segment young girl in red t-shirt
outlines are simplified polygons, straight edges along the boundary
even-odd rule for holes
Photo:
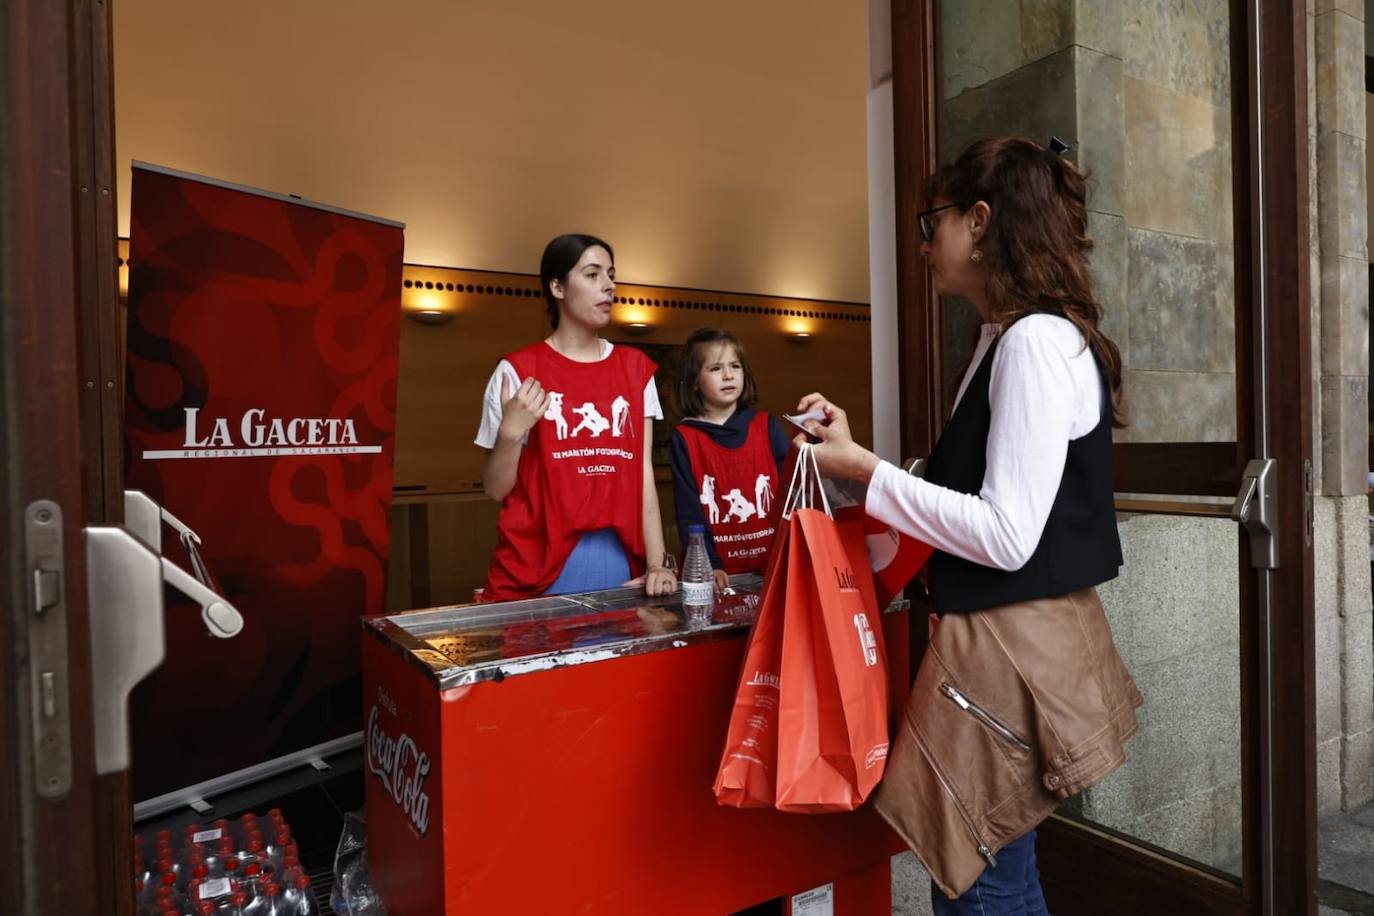
[[[705,524],[707,550],[719,589],[725,586],[728,574],[764,571],[782,496],[778,488],[780,469],[792,444],[777,418],[753,408],[758,396],[756,381],[748,368],[742,344],[732,333],[715,327],[696,330],[685,343],[679,394],[686,419],[671,433],[670,450],[679,531],[685,547],[689,524]]]
[[[655,364],[635,348],[613,346],[598,335],[609,323],[615,288],[613,251],[607,243],[590,235],[563,235],[549,242],[541,260],[541,281],[553,331],[545,340],[510,354],[499,363],[486,388],[483,419],[475,444],[490,450],[483,472],[484,492],[503,503],[498,518],[498,543],[489,565],[482,599],[498,601],[642,584],[648,595],[669,594],[677,588],[676,576],[666,567],[661,517],[651,466],[652,425],[662,414],[654,382]]]

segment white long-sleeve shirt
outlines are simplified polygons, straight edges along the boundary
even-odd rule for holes
[[[984,480],[979,494],[966,494],[913,477],[884,460],[875,470],[866,493],[866,513],[947,553],[1007,572],[1021,568],[1035,552],[1062,480],[1069,442],[1089,433],[1100,421],[1102,385],[1098,368],[1078,329],[1067,318],[1037,313],[1018,321],[1004,334],[993,356],[989,394],[991,413]],[[986,323],[956,398],[956,409],[969,382],[998,333],[999,325]]]

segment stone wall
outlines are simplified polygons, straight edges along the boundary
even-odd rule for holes
[[[1084,794],[1075,807],[1083,816],[1197,861],[1238,873],[1241,853],[1240,788],[1241,771],[1237,537],[1235,524],[1228,519],[1131,514],[1118,519],[1125,561],[1121,576],[1099,588],[1119,650],[1144,696],[1137,735],[1127,746],[1127,763],[1118,773]]]
[[[1098,296],[1106,311],[1104,327],[1122,348],[1132,425],[1118,434],[1118,441],[1230,441],[1235,435],[1232,196],[1227,3],[1223,0],[1190,3],[1131,0],[1109,3],[1060,0],[983,0],[942,6],[945,93],[942,152],[950,158],[972,140],[991,133],[1019,133],[1043,142],[1056,133],[1076,146],[1071,155],[1089,177],[1090,232],[1097,245],[1093,261]],[[950,379],[966,359],[976,318],[969,306],[959,305],[946,336]]]
[[[1365,3],[1361,0],[1309,0],[1309,135],[1313,250],[1312,297],[1313,386],[1317,419],[1313,448],[1316,483],[1314,542],[1316,617],[1318,815],[1356,808],[1374,798],[1374,615],[1371,610],[1368,504],[1365,479],[1368,467],[1369,304],[1366,181]]]

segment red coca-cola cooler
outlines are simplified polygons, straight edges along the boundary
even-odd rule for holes
[[[759,585],[756,577],[737,577],[708,624],[690,628],[676,598],[650,599],[634,589],[427,610],[371,619],[364,623],[363,665],[369,869],[391,915],[528,913],[725,914],[780,897],[795,901],[796,910],[848,916],[891,913],[890,858],[904,847],[873,811],[807,816],[719,807],[712,791]],[[907,687],[907,612],[896,604],[883,616],[895,707],[900,709]]]

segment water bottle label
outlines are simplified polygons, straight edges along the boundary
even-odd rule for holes
[[[683,601],[684,605],[701,606],[713,604],[714,596],[714,583],[710,581],[704,583],[682,582]]]
[[[227,895],[231,892],[231,882],[229,878],[218,878],[202,882],[199,889],[199,899],[204,900]]]
[[[194,833],[192,839],[192,843],[202,843],[221,839],[223,832],[222,828],[215,828]]]

